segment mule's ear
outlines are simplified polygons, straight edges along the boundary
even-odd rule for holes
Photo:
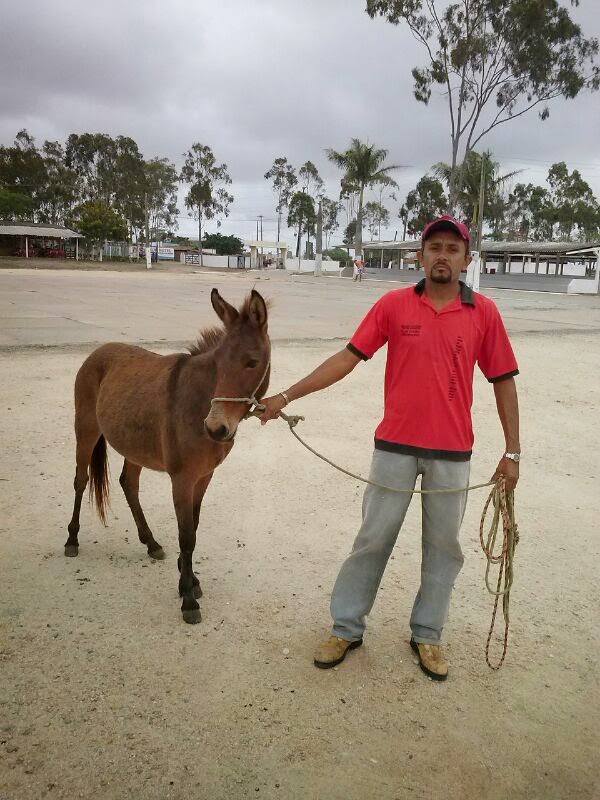
[[[213,288],[211,294],[211,302],[215,311],[225,326],[230,328],[237,319],[239,315],[237,310],[223,299],[216,288]]]
[[[258,328],[265,328],[267,323],[267,306],[262,296],[257,291],[253,289],[248,307],[248,312],[249,318]]]

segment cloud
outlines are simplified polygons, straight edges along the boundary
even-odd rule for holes
[[[343,149],[354,135],[388,148],[390,161],[411,167],[397,174],[401,200],[433,162],[450,159],[450,143],[445,97],[435,95],[427,108],[413,100],[411,67],[424,63],[423,54],[405,27],[367,18],[363,0],[193,0],[104,0],[95,4],[74,0],[28,0],[4,3],[0,42],[0,67],[6,78],[0,86],[0,142],[11,143],[16,131],[25,126],[38,139],[65,139],[71,132],[98,131],[134,137],[147,157],[166,156],[180,165],[182,154],[195,140],[211,145],[218,160],[228,163],[236,201],[221,230],[255,236],[255,216],[262,213],[269,225],[275,217],[273,195],[263,176],[275,157],[285,155],[297,166],[310,158],[320,169],[331,197],[338,193],[339,176],[324,154],[325,148]],[[586,94],[571,102],[554,102],[550,119],[542,124],[534,113],[499,128],[484,143],[508,169],[527,168],[524,179],[542,183],[550,164],[561,159],[578,168],[600,196],[600,160],[597,153],[600,107],[597,95]],[[588,36],[600,34],[600,21],[591,0],[570,11]],[[186,233],[194,233],[195,227],[182,209],[180,227]],[[388,234],[401,224],[395,218]]]

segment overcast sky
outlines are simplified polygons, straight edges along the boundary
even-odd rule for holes
[[[286,156],[297,167],[310,158],[319,168],[331,198],[339,194],[339,173],[326,159],[324,148],[344,149],[354,136],[388,149],[390,162],[409,166],[396,174],[401,201],[434,162],[451,159],[446,100],[437,94],[427,108],[413,99],[411,68],[424,63],[423,54],[406,29],[371,19],[364,13],[365,0],[74,0],[3,0],[0,28],[0,143],[11,144],[16,132],[25,126],[41,145],[46,138],[63,140],[72,132],[103,132],[134,137],[145,157],[166,156],[181,166],[183,152],[195,141],[211,146],[218,160],[228,163],[235,201],[221,231],[252,239],[256,233],[256,216],[262,213],[264,239],[275,237],[274,195],[263,177],[275,157]],[[585,94],[573,101],[553,101],[550,119],[542,123],[534,112],[499,128],[484,141],[506,170],[527,169],[519,179],[543,184],[550,164],[564,159],[570,169],[578,168],[600,199],[600,94]],[[600,0],[585,0],[571,12],[587,36],[600,36]],[[193,235],[197,228],[181,201],[179,232]],[[389,202],[392,221],[386,235],[390,239],[401,226],[397,216],[400,203]],[[292,243],[292,233],[285,230],[282,237]]]

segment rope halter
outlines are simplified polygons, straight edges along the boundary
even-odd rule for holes
[[[271,363],[269,358],[262,376],[252,395],[248,397],[215,397],[211,399],[211,408],[216,403],[224,403],[228,402],[241,403],[248,405],[248,409],[243,418],[243,420],[255,414],[256,411],[263,412],[265,408],[256,397],[256,394],[263,383],[269,370]]]

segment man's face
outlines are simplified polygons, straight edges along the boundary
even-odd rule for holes
[[[435,283],[442,284],[449,284],[458,281],[461,273],[471,263],[471,257],[468,251],[466,242],[458,235],[450,231],[435,231],[426,241],[422,250],[418,252],[418,257],[428,279]]]

